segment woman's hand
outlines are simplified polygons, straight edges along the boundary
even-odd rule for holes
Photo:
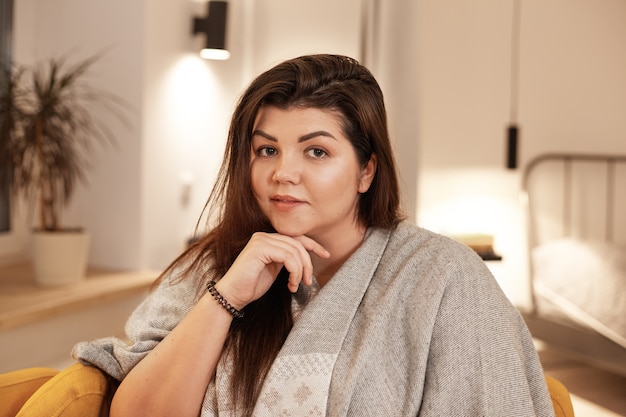
[[[205,295],[179,324],[141,361],[126,376],[115,393],[111,408],[111,416],[157,416],[161,415],[198,416],[205,393],[211,378],[214,374],[232,323],[233,317],[209,296]],[[305,236],[291,237],[274,233],[255,233],[249,241],[226,274],[216,285],[217,289],[233,307],[240,309],[263,295],[270,288],[283,265],[289,272],[288,288],[293,292],[297,291],[300,282],[311,285],[313,269],[311,253],[326,259],[331,255],[317,242]],[[180,360],[183,358],[193,358],[193,360]]]
[[[304,282],[307,286],[312,284],[313,267],[310,252],[327,259],[330,255],[319,243],[305,236],[291,237],[275,233],[264,233],[258,232],[253,235],[223,278],[216,285],[217,289],[233,307],[240,309],[259,298],[269,289],[283,266],[289,271],[288,289],[292,292],[296,292],[300,282]]]

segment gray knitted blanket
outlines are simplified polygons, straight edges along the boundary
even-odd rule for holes
[[[518,312],[509,302],[480,258],[462,244],[404,222],[394,231],[370,229],[363,244],[302,311],[265,381],[253,414],[257,416],[353,416],[554,416],[541,367],[530,336]],[[78,343],[73,350],[73,358],[96,366],[119,380],[180,322],[196,302],[195,288],[187,282],[173,285],[165,280],[130,316],[126,329],[131,345],[114,338]],[[228,393],[231,366],[223,359],[218,366],[215,379],[207,389],[201,417],[234,416]]]

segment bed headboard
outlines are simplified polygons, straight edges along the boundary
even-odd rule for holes
[[[576,357],[608,370],[626,375],[626,274],[626,155],[570,154],[545,154],[535,158],[524,168],[522,185],[527,197],[528,233],[530,277],[530,309],[522,313],[532,335],[543,340]]]
[[[608,242],[626,245],[626,155],[564,154],[543,154],[530,161],[526,166],[523,173],[523,190],[526,196],[528,221],[528,236],[530,249],[551,240],[564,237]]]

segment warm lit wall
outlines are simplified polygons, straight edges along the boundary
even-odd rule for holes
[[[417,114],[419,130],[418,214],[422,224],[447,233],[480,232],[494,234],[497,250],[505,257],[503,262],[490,264],[500,282],[514,301],[521,304],[526,303],[527,263],[525,243],[524,214],[518,199],[521,178],[519,170],[511,172],[504,170],[504,130],[509,120],[512,1],[418,0],[416,19],[418,46],[416,55],[419,69],[416,75],[419,103]],[[626,153],[626,47],[626,3],[620,0],[522,0],[519,102],[519,123],[521,127],[520,165],[544,151],[570,151]]]
[[[202,39],[191,37],[191,24],[193,15],[202,16],[206,13],[205,5],[182,0],[166,2],[145,2],[143,59],[145,67],[141,81],[145,87],[142,104],[143,150],[141,157],[142,172],[141,245],[142,253],[141,264],[154,268],[163,268],[183,249],[186,240],[190,237],[216,174],[221,158],[227,127],[227,120],[235,101],[235,97],[242,84],[242,11],[240,2],[232,2],[228,17],[229,34],[228,43],[232,50],[232,58],[227,61],[204,61],[197,55]]]
[[[231,50],[231,59],[223,62],[205,62],[198,57],[188,32],[191,16],[189,8],[180,6],[188,2],[173,2],[156,6],[148,6],[146,23],[145,76],[144,116],[143,189],[144,204],[142,221],[144,233],[145,262],[152,267],[162,267],[179,252],[185,239],[189,237],[212,184],[221,158],[230,115],[240,92],[252,77],[277,62],[300,54],[327,51],[351,53],[358,51],[359,15],[350,15],[350,8],[358,4],[359,0],[348,1],[333,6],[333,14],[328,16],[319,2],[305,4],[282,0],[255,0],[246,2],[230,1],[228,42]],[[187,205],[183,204],[184,178],[191,182],[191,199]],[[320,31],[319,23],[324,20],[324,30]],[[204,7],[195,7],[200,12],[204,13]]]
[[[66,54],[73,61],[104,50],[102,58],[93,68],[92,83],[123,98],[131,107],[128,116],[131,123],[129,129],[111,119],[109,125],[117,137],[117,146],[97,151],[87,186],[80,189],[64,220],[66,225],[84,225],[92,234],[90,263],[97,266],[121,269],[164,266],[174,257],[190,234],[212,181],[223,146],[226,119],[241,83],[240,58],[222,63],[206,63],[195,54],[196,41],[191,34],[192,15],[205,12],[202,5],[184,0],[161,2],[116,0],[104,2],[92,0],[66,0],[51,2],[40,0],[20,0],[16,5],[16,61],[26,63]],[[237,23],[238,6],[231,7],[231,17]],[[240,42],[235,29],[230,41],[235,45]]]
[[[96,154],[88,186],[80,189],[65,218],[66,224],[87,226],[92,235],[91,265],[113,268],[163,268],[178,254],[191,234],[213,183],[221,158],[230,115],[239,95],[252,76],[281,60],[300,54],[326,51],[356,55],[359,49],[360,0],[350,0],[335,6],[332,0],[326,0],[334,12],[329,15],[321,2],[300,4],[282,0],[241,0],[229,2],[227,43],[233,55],[229,61],[204,61],[196,54],[202,40],[191,36],[192,16],[205,14],[204,3],[185,0],[162,2],[134,0],[115,0],[104,2],[92,0],[20,0],[16,5],[16,60],[26,63],[68,53],[70,58],[78,59],[103,50],[107,52],[94,68],[93,83],[122,97],[132,105],[130,130],[111,122],[111,127],[119,138],[117,147],[100,151]]]
[[[65,226],[85,225],[93,235],[92,259],[99,263],[106,257],[112,260],[110,267],[137,267],[140,250],[141,165],[140,158],[142,150],[142,127],[141,123],[143,86],[141,82],[143,67],[142,57],[143,17],[143,4],[138,1],[114,0],[104,2],[75,0],[51,1],[37,0],[20,0],[15,2],[15,41],[14,58],[18,63],[27,64],[64,56],[70,64],[98,53],[103,53],[102,59],[93,66],[89,76],[89,83],[122,97],[132,109],[127,113],[131,124],[128,128],[106,116],[102,118],[118,139],[116,148],[110,147],[98,152],[92,163],[93,168],[86,187],[82,187],[77,191],[75,203],[63,219]]]
[[[77,57],[108,48],[95,74],[105,87],[125,97],[135,108],[131,130],[113,127],[120,137],[119,149],[108,149],[96,158],[89,188],[81,191],[68,219],[88,226],[94,232],[93,264],[117,267],[162,267],[176,254],[191,231],[214,178],[222,150],[228,116],[240,91],[253,75],[281,59],[301,53],[328,51],[360,55],[361,4],[378,4],[368,61],[381,83],[387,99],[392,137],[396,148],[409,212],[417,210],[419,223],[446,233],[473,232],[492,233],[504,261],[493,265],[498,279],[516,301],[525,301],[526,275],[524,219],[518,199],[521,172],[504,170],[504,130],[509,120],[512,0],[419,0],[326,2],[295,2],[291,0],[231,0],[228,37],[234,56],[227,62],[203,62],[193,53],[197,44],[189,34],[192,13],[204,10],[201,5],[185,0],[162,2],[133,0],[98,2],[94,0],[18,0],[16,57],[30,60],[68,51]],[[522,15],[519,120],[521,127],[521,164],[545,150],[626,152],[626,48],[626,4],[621,0],[523,0]],[[188,204],[184,202],[185,184],[190,184]]]
[[[188,31],[191,15],[188,2],[148,5],[146,23],[146,37],[144,83],[146,87],[143,105],[144,110],[143,197],[142,221],[144,258],[143,263],[153,268],[164,267],[180,250],[184,242],[192,233],[198,216],[212,185],[222,154],[229,118],[239,94],[252,77],[277,62],[299,54],[330,51],[353,54],[358,48],[358,14],[351,19],[348,11],[360,0],[354,0],[335,6],[333,16],[326,16],[319,3],[300,4],[297,8],[293,2],[273,0],[229,2],[228,40],[232,58],[223,62],[209,62],[200,60],[196,53],[197,42],[191,41]],[[190,186],[190,200],[184,204],[185,180]],[[192,9],[204,14],[204,6],[191,3]],[[323,34],[317,23],[325,20]]]

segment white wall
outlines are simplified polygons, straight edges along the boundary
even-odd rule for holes
[[[88,187],[78,189],[75,200],[65,216],[66,224],[86,226],[92,233],[91,265],[119,269],[164,267],[178,254],[191,234],[212,186],[222,155],[230,115],[240,93],[253,76],[281,60],[300,54],[318,52],[334,52],[355,55],[359,52],[360,0],[353,0],[336,4],[332,1],[296,3],[284,0],[233,0],[229,2],[227,42],[233,57],[227,61],[204,61],[196,54],[203,39],[191,35],[192,17],[204,15],[206,10],[204,3],[181,0],[162,2],[151,0],[115,0],[104,2],[93,0],[19,0],[16,5],[16,60],[27,63],[71,52],[70,58],[80,59],[94,52],[106,49],[106,54],[94,68],[93,83],[122,97],[132,105],[132,126],[129,130],[111,120],[111,125],[119,139],[117,148],[97,151]]]
[[[223,62],[201,61],[196,52],[198,44],[190,41],[189,30],[192,12],[204,13],[204,6],[187,2],[160,4],[148,3],[146,26],[144,83],[147,87],[144,96],[144,107],[143,197],[144,207],[142,211],[144,263],[151,267],[163,267],[181,250],[184,242],[190,235],[213,182],[221,159],[230,115],[241,91],[252,77],[279,61],[300,54],[332,50],[337,52],[354,53],[358,47],[358,19],[350,18],[350,10],[359,0],[333,5],[333,14],[329,16],[320,3],[296,3],[284,0],[233,1],[229,2],[228,41],[232,58]],[[190,201],[184,204],[184,180],[191,181]],[[323,20],[323,32],[318,23]]]
[[[525,302],[526,272],[524,217],[518,199],[521,172],[504,169],[504,132],[509,119],[512,0],[397,0],[393,2],[363,0],[310,2],[282,0],[231,0],[228,39],[234,56],[227,62],[204,62],[195,55],[196,42],[190,36],[191,15],[204,9],[191,1],[112,0],[104,3],[93,0],[18,0],[18,57],[43,58],[48,54],[73,51],[77,57],[110,46],[96,74],[106,88],[127,98],[135,108],[133,129],[115,128],[121,138],[118,150],[106,150],[96,159],[90,188],[81,191],[69,219],[86,224],[94,233],[93,264],[117,267],[163,267],[177,253],[192,228],[210,188],[221,156],[228,116],[240,92],[253,75],[284,58],[303,53],[328,51],[360,56],[362,3],[377,10],[372,56],[367,58],[387,97],[391,131],[397,154],[409,210],[424,225],[446,233],[472,232],[491,233],[505,261],[494,265],[498,278],[515,302]],[[523,0],[522,13],[519,120],[521,128],[520,164],[546,150],[626,152],[626,47],[626,4],[621,0]],[[183,204],[184,179],[191,179],[190,202]]]
[[[498,279],[516,304],[527,304],[527,265],[524,216],[518,197],[520,186],[520,170],[508,171],[504,169],[505,141],[504,130],[509,120],[511,31],[513,1],[489,0],[417,0],[417,67],[419,144],[418,167],[418,210],[420,223],[446,233],[476,232],[494,234],[496,249],[504,256],[503,262],[491,264]],[[544,151],[626,152],[626,47],[626,3],[619,0],[523,0],[522,4],[521,31],[519,123],[521,127],[520,166]]]
[[[256,0],[252,3],[253,33],[248,52],[251,57],[253,76],[286,59],[305,54],[320,53],[337,53],[358,57],[360,48],[361,0],[345,0],[339,1],[325,0],[312,2],[299,0]]]
[[[294,2],[283,0],[244,1],[229,2],[228,40],[232,58],[223,62],[205,62],[198,57],[189,37],[190,10],[204,11],[204,7],[184,7],[188,2],[164,4],[149,7],[147,15],[145,84],[149,87],[144,98],[145,119],[144,186],[144,245],[147,264],[153,267],[164,267],[180,250],[185,239],[191,235],[193,227],[208,194],[221,158],[230,115],[240,92],[253,76],[279,61],[300,54],[332,50],[342,52],[356,52],[358,45],[358,20],[350,19],[350,9],[359,0],[333,5],[333,15],[328,15],[320,2],[312,3]],[[186,206],[182,200],[184,177],[192,181],[191,199]],[[319,21],[324,21],[323,31],[319,25]]]
[[[117,138],[117,146],[99,150],[92,162],[93,168],[87,185],[78,189],[74,203],[64,218],[64,224],[69,226],[78,225],[86,226],[94,236],[91,260],[93,264],[124,268],[138,266],[140,228],[140,156],[142,151],[141,100],[143,86],[141,82],[142,63],[143,5],[138,1],[114,0],[105,2],[74,0],[53,1],[33,0],[20,0],[15,3],[15,61],[26,64],[64,56],[70,64],[98,53],[104,54],[92,68],[89,79],[91,85],[108,91],[123,98],[131,108],[128,114],[131,124],[129,128],[105,115],[100,119],[110,127]]]
[[[228,42],[234,57],[228,61],[204,61],[197,55],[202,39],[201,35],[195,38],[191,35],[192,16],[204,16],[206,10],[203,4],[179,0],[168,2],[146,2],[143,58],[145,65],[141,81],[145,86],[143,105],[144,150],[141,156],[142,170],[142,234],[141,238],[142,264],[154,268],[163,268],[182,250],[186,239],[190,237],[214,179],[221,158],[229,114],[242,81],[240,43],[239,37],[241,16],[240,2],[233,2],[230,7],[228,25],[229,33]]]
[[[524,1],[524,17],[521,86],[521,116],[524,127],[524,139],[529,144],[522,152],[526,160],[540,152],[550,150],[557,151],[564,150],[626,153],[626,2],[619,0],[554,0],[546,1]]]
[[[399,175],[400,184],[403,190],[403,207],[410,218],[415,220],[417,208],[418,175],[419,135],[419,101],[420,93],[417,78],[420,69],[418,55],[420,28],[417,23],[419,2],[406,1],[401,4],[394,2],[374,1],[372,9],[373,19],[370,30],[373,34],[371,57],[366,64],[370,66],[384,93],[388,118],[389,132],[394,149]]]

